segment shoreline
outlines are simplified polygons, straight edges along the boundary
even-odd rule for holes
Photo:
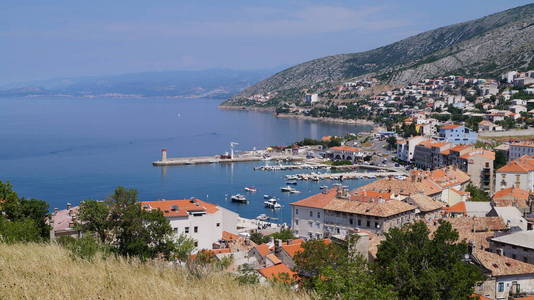
[[[306,116],[300,115],[283,113],[279,114],[275,114],[275,107],[259,107],[239,106],[219,105],[218,109],[229,110],[237,110],[259,112],[264,112],[273,113],[273,116],[277,118],[289,118],[317,122],[321,122],[338,124],[349,125],[366,125],[374,127],[380,127],[379,125],[372,121],[361,119],[349,119],[327,118]]]

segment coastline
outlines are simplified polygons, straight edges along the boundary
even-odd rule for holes
[[[327,118],[315,117],[283,113],[279,114],[275,114],[275,107],[257,107],[243,106],[219,105],[218,109],[229,110],[239,110],[261,112],[266,112],[273,113],[273,116],[277,118],[289,118],[309,121],[331,123],[349,125],[367,125],[375,127],[379,127],[379,125],[372,121],[361,119],[349,119]]]

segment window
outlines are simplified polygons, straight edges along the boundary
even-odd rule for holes
[[[295,220],[295,224],[298,225],[298,221],[300,220],[296,219]]]
[[[340,229],[338,228],[336,228],[336,232],[339,234],[340,233]]]
[[[194,226],[194,233],[197,233],[198,231],[198,226]]]
[[[516,259],[516,254],[512,254],[512,258],[515,259]]]
[[[317,212],[317,218],[320,218],[320,212]]]
[[[375,228],[379,228],[379,223],[377,222],[375,222]]]
[[[298,208],[295,209],[295,214],[298,215]]]
[[[361,226],[361,221],[359,218],[357,222],[358,226]]]
[[[526,263],[528,263],[528,259],[525,255],[523,258],[523,261]]]
[[[349,219],[350,226],[351,225],[353,225],[353,219]]]
[[[174,232],[178,232],[178,227],[176,227],[174,228],[173,229]]]
[[[504,282],[499,282],[498,285],[498,292],[504,292]]]
[[[309,214],[311,218],[312,216],[313,218],[313,212],[310,210]]]
[[[220,223],[216,223],[216,227],[220,227]]]
[[[370,221],[368,220],[366,224],[367,227],[370,227]]]
[[[196,247],[198,247],[198,242],[196,240],[194,243],[195,248]]]
[[[316,224],[317,229],[318,228],[320,228],[320,223],[318,221]]]
[[[189,227],[185,227],[185,233],[189,233]]]

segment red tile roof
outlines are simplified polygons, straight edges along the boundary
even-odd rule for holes
[[[289,282],[291,282],[297,280],[298,278],[297,274],[291,270],[288,266],[282,263],[271,266],[257,270],[262,276],[270,280],[280,280],[285,281],[283,275],[284,273],[288,275]]]
[[[534,265],[530,264],[504,256],[490,252],[482,250],[476,250],[473,255],[481,265],[485,268],[490,271],[492,276],[506,276],[511,275],[530,274],[534,274]]]
[[[466,205],[464,201],[461,201],[457,203],[450,207],[444,208],[445,211],[451,213],[461,213],[466,214]]]
[[[262,243],[264,244],[262,244],[255,246],[256,251],[257,250],[261,257],[264,257],[271,253],[271,252],[270,248],[268,244]]]
[[[304,199],[291,203],[291,205],[297,206],[301,206],[315,208],[323,208],[332,200],[336,197],[337,192],[335,188],[331,188],[333,189],[328,190],[323,193],[316,194]]]
[[[504,166],[498,169],[497,172],[502,173],[526,173],[534,170],[534,156],[530,155],[524,155],[508,163]]]
[[[444,130],[454,129],[460,127],[460,125],[450,124],[448,125],[443,126],[439,129],[446,129]]]
[[[494,203],[498,207],[502,207],[513,206],[521,209],[528,208],[529,191],[514,187],[504,189],[500,190],[494,194],[492,198]]]
[[[204,212],[209,214],[217,212],[219,210],[217,205],[206,202],[196,199],[187,199],[185,200],[168,200],[148,201],[144,201],[140,202],[141,206],[145,209],[150,209],[148,210],[157,209],[162,211],[165,217],[188,216],[190,212]]]
[[[362,149],[354,147],[346,146],[337,146],[329,149],[329,150],[333,151],[337,151],[354,152],[358,152],[362,151]]]

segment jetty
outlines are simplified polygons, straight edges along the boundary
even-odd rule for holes
[[[403,177],[407,176],[407,173],[402,171],[380,171],[378,172],[354,172],[332,173],[308,173],[291,175],[294,180],[310,181],[331,180],[340,180],[363,179],[368,179],[386,177],[391,177],[389,176],[398,177]]]
[[[285,164],[260,166],[254,168],[254,170],[269,171],[280,171],[291,170],[310,169],[314,170],[318,169],[333,170],[347,170],[364,169],[380,171],[380,170],[394,172],[398,172],[398,168],[377,166],[364,164],[360,164],[346,165],[335,166],[330,164],[306,162],[306,163]]]
[[[282,154],[266,155],[266,152],[261,150],[257,151],[248,151],[240,153],[237,155],[232,154],[230,155],[223,155],[205,156],[189,157],[167,158],[167,149],[161,149],[162,156],[161,160],[155,161],[151,164],[155,166],[170,166],[189,165],[206,164],[227,163],[248,162],[272,160],[275,161],[301,161],[305,159],[305,156]]]

